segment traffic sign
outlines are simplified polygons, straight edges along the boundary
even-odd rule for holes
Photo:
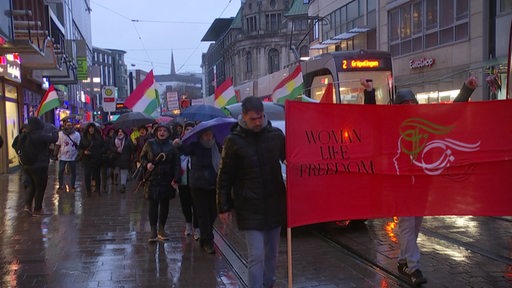
[[[103,110],[107,112],[112,112],[116,110],[116,106],[117,88],[114,86],[104,86],[102,90],[103,102]]]

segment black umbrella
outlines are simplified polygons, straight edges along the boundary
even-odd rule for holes
[[[272,102],[263,102],[264,110],[265,116],[266,114],[267,119],[272,120],[283,120],[285,119],[285,115],[284,106],[281,104],[276,103]],[[237,119],[240,114],[242,113],[241,103],[237,103],[235,104],[234,104],[223,107],[223,109],[227,110],[232,117],[236,119]]]
[[[144,125],[150,124],[155,122],[154,118],[141,112],[130,112],[122,114],[116,119],[116,120],[112,122],[115,127],[125,129],[138,127]]]
[[[219,108],[215,107],[211,105],[201,104],[197,104],[189,107],[182,111],[181,115],[179,116],[189,121],[207,121],[215,118],[222,117],[229,117]]]

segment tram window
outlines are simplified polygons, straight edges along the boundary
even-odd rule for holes
[[[375,88],[376,100],[377,104],[386,104],[390,103],[389,95],[388,80],[391,75],[389,71],[363,71],[359,72],[342,72],[338,73],[339,84],[341,103],[354,104],[363,104],[364,100],[364,90],[360,84],[360,79],[362,78],[371,79],[373,83],[373,87]]]
[[[310,94],[312,99],[320,101],[321,100],[328,83],[333,83],[333,79],[331,75],[320,75],[322,76],[318,76],[314,77],[312,82],[311,89],[311,94]],[[333,96],[333,103],[337,103],[334,99],[334,93]]]

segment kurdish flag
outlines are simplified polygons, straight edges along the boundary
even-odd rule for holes
[[[160,103],[159,98],[158,90],[156,88],[156,83],[154,77],[153,70],[151,70],[146,76],[144,80],[140,83],[124,102],[125,106],[131,109],[135,112],[141,112],[145,114],[150,115],[157,109]]]
[[[303,78],[300,64],[293,71],[293,72],[286,77],[275,87],[273,91],[272,96],[273,101],[280,104],[284,104],[285,100],[297,100],[299,96],[303,95]]]
[[[49,88],[46,92],[41,101],[36,111],[35,116],[38,117],[51,110],[59,106],[60,105],[60,101],[59,100],[58,95],[53,84],[51,84]]]
[[[215,107],[221,108],[228,105],[234,104],[238,102],[237,99],[236,95],[235,90],[232,83],[232,78],[230,77],[225,81],[218,87],[215,89],[214,104]]]

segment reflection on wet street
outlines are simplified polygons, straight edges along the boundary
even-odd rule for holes
[[[23,212],[23,190],[18,172],[0,175],[0,219],[2,223],[0,233],[0,287],[200,287],[221,287],[226,288],[243,287],[247,271],[247,251],[243,234],[233,225],[224,226],[217,222],[215,241],[219,254],[207,255],[192,237],[184,237],[184,220],[178,199],[171,200],[171,209],[166,228],[171,240],[152,244],[148,243],[150,229],[147,218],[147,204],[142,195],[142,188],[136,194],[134,181],[128,182],[127,192],[123,194],[118,191],[119,186],[113,185],[106,194],[83,197],[81,168],[78,173],[77,191],[56,192],[55,166],[51,165],[48,187],[43,205],[44,215],[32,217]],[[332,222],[292,228],[292,265],[288,263],[286,229],[283,230],[279,251],[276,288],[288,287],[288,270],[291,266],[293,287],[384,287],[388,288],[411,287],[408,281],[398,274],[396,267],[398,248],[396,218],[384,218],[355,222],[347,227],[341,227]],[[512,287],[512,217],[490,217],[454,216],[450,217],[425,217],[418,241],[422,254],[422,269],[429,281],[421,287],[465,287]]]
[[[135,183],[130,181],[126,193],[122,194],[117,191],[118,186],[113,185],[108,194],[97,195],[87,198],[81,184],[82,177],[80,168],[77,180],[77,190],[69,193],[69,187],[63,192],[56,192],[56,167],[51,165],[48,185],[43,205],[43,215],[31,217],[23,212],[23,189],[18,172],[0,176],[0,184],[3,188],[0,197],[0,218],[2,222],[0,234],[0,267],[2,276],[0,287],[239,287],[238,282],[219,253],[214,256],[205,254],[199,247],[198,243],[191,238],[183,235],[184,222],[178,199],[171,200],[171,211],[166,227],[171,237],[170,241],[151,244],[147,242],[150,230],[147,218],[147,206],[141,192],[134,194]]]

